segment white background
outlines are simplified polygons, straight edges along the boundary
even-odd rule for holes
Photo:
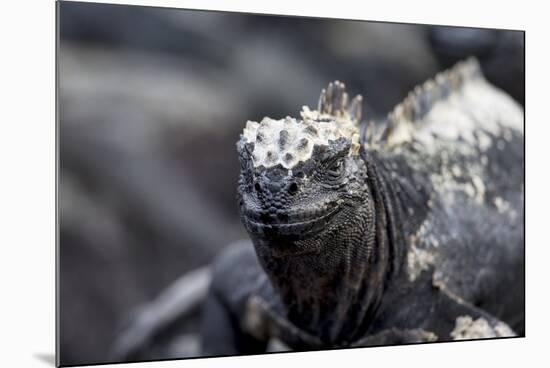
[[[428,367],[435,366],[453,367],[510,366],[548,366],[549,328],[550,238],[548,220],[550,183],[548,179],[550,135],[549,108],[550,84],[547,69],[550,62],[549,49],[548,11],[543,9],[544,2],[515,1],[512,5],[501,1],[374,1],[368,4],[364,1],[290,1],[275,0],[268,2],[240,1],[109,1],[113,3],[121,3],[327,17],[526,29],[526,176],[527,338],[519,339],[346,350],[311,353],[280,354],[264,356],[206,359],[153,363],[116,365],[122,367],[277,367],[295,363],[311,367],[386,366]],[[53,365],[55,324],[54,305],[55,227],[55,184],[54,75],[55,5],[53,0],[21,1],[3,2],[1,9],[0,78],[0,140],[0,272],[1,301],[0,306],[0,367],[45,367]]]

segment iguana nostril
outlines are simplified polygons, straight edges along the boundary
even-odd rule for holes
[[[260,193],[261,191],[261,187],[259,183],[255,183],[254,187],[256,191],[256,192]]]
[[[294,181],[293,184],[292,182],[288,188],[288,192],[291,194],[295,194],[298,190],[298,186]]]

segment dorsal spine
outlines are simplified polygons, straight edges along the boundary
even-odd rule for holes
[[[459,62],[451,68],[439,73],[433,78],[428,80],[424,83],[415,87],[400,104],[397,105],[388,115],[382,131],[379,137],[380,142],[386,141],[390,135],[400,128],[400,124],[415,123],[420,121],[428,114],[435,104],[445,99],[453,93],[457,92],[467,83],[478,78],[484,78],[478,61],[473,57],[463,61]]]

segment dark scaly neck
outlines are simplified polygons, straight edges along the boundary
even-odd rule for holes
[[[392,180],[390,171],[387,167],[376,154],[361,150],[361,155],[366,163],[368,175],[367,183],[371,191],[377,210],[377,230],[381,233],[378,238],[378,242],[386,250],[388,262],[386,270],[386,283],[398,276],[402,270],[406,249],[405,239],[407,231],[404,227],[404,212],[403,201],[400,195],[404,190],[399,182]]]
[[[366,182],[372,199],[374,214],[374,225],[371,234],[374,238],[373,240],[372,255],[368,260],[363,280],[364,295],[363,300],[364,304],[362,313],[355,316],[356,329],[351,341],[361,338],[366,332],[375,318],[383,297],[385,290],[389,287],[391,282],[399,276],[402,269],[405,251],[405,235],[401,226],[402,212],[402,205],[396,189],[389,172],[378,158],[364,150],[361,150],[361,156],[367,167],[367,177]],[[369,247],[368,241],[365,246]]]

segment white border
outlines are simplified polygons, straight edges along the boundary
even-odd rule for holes
[[[549,59],[547,13],[541,4],[538,8],[525,2],[481,1],[462,0],[458,2],[426,1],[375,1],[368,5],[361,1],[303,2],[280,0],[268,2],[203,0],[199,1],[111,1],[109,2],[202,9],[210,9],[293,15],[493,27],[527,30],[527,65],[526,117],[527,167],[526,205],[527,211],[527,338],[508,340],[344,350],[313,353],[303,353],[136,364],[121,364],[116,367],[278,367],[289,364],[300,364],[313,367],[356,366],[443,366],[447,367],[484,366],[517,367],[544,359],[543,348],[548,346],[549,310],[548,289],[550,258],[547,229],[550,184],[548,178],[549,119],[546,107],[550,82],[546,71]],[[42,0],[32,1],[11,1],[2,5],[1,20],[2,105],[0,119],[2,126],[0,153],[2,176],[0,187],[0,244],[2,251],[0,274],[2,297],[0,313],[2,366],[52,366],[37,357],[54,354],[54,159],[54,2]]]

